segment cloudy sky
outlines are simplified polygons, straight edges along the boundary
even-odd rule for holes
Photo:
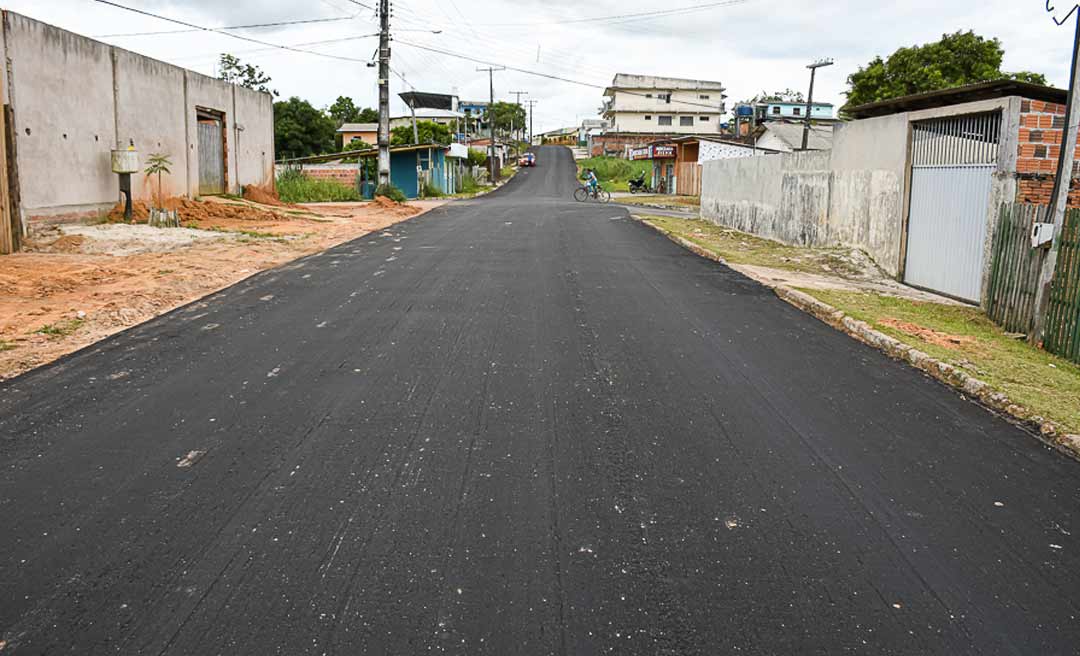
[[[820,71],[816,97],[842,105],[846,76],[877,55],[887,55],[899,47],[937,40],[943,33],[969,29],[1001,40],[1005,49],[1004,69],[1041,71],[1055,86],[1067,85],[1072,29],[1055,26],[1045,11],[1046,0],[905,0],[901,2],[818,0],[812,3],[777,0],[731,0],[721,5],[703,0],[673,0],[661,3],[643,0],[393,0],[392,94],[409,89],[458,93],[463,99],[488,98],[488,74],[475,71],[480,63],[418,47],[425,47],[538,74],[509,70],[495,73],[496,99],[512,99],[511,91],[529,91],[522,99],[536,99],[536,132],[574,124],[596,115],[602,88],[618,72],[719,80],[728,87],[729,104],[762,91],[807,87],[807,62],[831,56],[837,65]],[[266,70],[282,97],[296,95],[324,107],[340,95],[352,96],[362,106],[376,105],[376,71],[363,63],[275,49],[213,33],[194,32],[125,36],[132,33],[177,30],[179,26],[91,0],[5,0],[8,9],[172,63],[214,76],[219,53],[229,52]],[[374,0],[115,0],[119,4],[208,27],[330,18],[325,22],[233,31],[258,40],[366,62],[377,48]],[[655,10],[671,12],[661,16],[626,16]],[[396,96],[393,111],[404,111]],[[1066,6],[1065,0],[1051,0],[1052,5]]]

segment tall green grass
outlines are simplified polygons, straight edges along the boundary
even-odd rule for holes
[[[362,200],[360,193],[356,187],[329,180],[311,178],[298,169],[286,169],[277,177],[277,190],[281,201],[292,203],[315,202],[334,202],[357,201]]]
[[[598,156],[577,161],[580,175],[587,168],[593,169],[604,188],[612,191],[616,190],[623,191],[627,190],[627,181],[636,177],[643,171],[647,178],[651,176],[652,168],[652,161],[648,160],[633,161],[609,156]]]

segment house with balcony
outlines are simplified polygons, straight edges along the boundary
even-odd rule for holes
[[[604,91],[605,102],[601,112],[610,125],[609,132],[655,135],[671,135],[716,134],[720,132],[722,120],[725,110],[723,85],[717,81],[638,75],[619,73]]]

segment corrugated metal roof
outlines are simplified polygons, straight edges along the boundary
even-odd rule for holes
[[[337,131],[338,133],[351,132],[376,132],[378,129],[378,123],[343,123],[341,127]]]
[[[850,107],[844,107],[841,111],[854,118],[866,118],[900,113],[904,112],[941,107],[968,102],[1012,96],[1019,96],[1032,99],[1063,104],[1067,101],[1067,91],[1057,88],[1011,80],[995,80],[906,96]]]
[[[797,150],[801,149],[804,124],[774,121],[763,124],[766,130],[774,135],[793,149]],[[833,125],[812,125],[808,140],[808,150],[827,150],[832,148]]]

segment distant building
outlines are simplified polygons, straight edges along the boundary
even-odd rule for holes
[[[430,121],[442,125],[450,127],[452,131],[466,117],[463,113],[451,110],[427,108],[417,108],[415,111],[415,117],[417,121]],[[391,117],[390,122],[390,130],[402,126],[412,126],[413,116],[411,112],[407,114]]]
[[[370,145],[377,145],[378,123],[345,123],[337,130],[337,134],[341,136],[343,146],[347,146],[352,142],[357,140]]]
[[[566,128],[562,128],[540,134],[541,144],[575,146],[578,144],[580,129],[579,127],[570,127]]]
[[[715,134],[719,132],[722,117],[725,113],[723,84],[715,81],[623,74],[615,75],[612,84],[603,92],[606,99],[601,114],[609,123],[612,132],[675,135],[702,134]]]
[[[758,123],[774,120],[804,119],[806,115],[806,102],[799,102],[768,101],[756,103],[754,109]],[[829,121],[834,120],[834,106],[830,103],[816,103],[811,104],[811,119]]]

